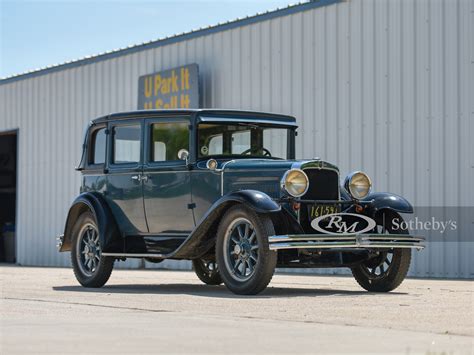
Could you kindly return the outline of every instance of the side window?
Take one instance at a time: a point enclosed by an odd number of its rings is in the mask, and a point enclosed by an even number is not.
[[[104,164],[106,156],[106,133],[105,135],[106,128],[104,127],[93,132],[92,137],[91,151],[89,157],[89,164]]]
[[[208,153],[210,155],[219,155],[223,154],[223,135],[221,134],[219,135],[214,136],[209,140],[209,144]],[[201,147],[201,151],[204,147],[204,145],[202,149]],[[201,153],[203,153],[202,150]]]
[[[284,129],[276,128],[266,128],[263,132],[263,147],[271,152],[272,156],[282,157],[286,157],[287,155],[288,130]]]
[[[141,126],[138,124],[132,124],[134,125],[115,126],[113,129],[113,163],[117,164],[126,163],[138,163],[140,160],[140,140]]]
[[[174,161],[178,160],[178,151],[181,149],[185,149],[189,151],[189,135],[188,122],[177,122],[167,123],[155,123],[151,125],[151,134],[150,161],[154,162],[167,161]]]
[[[250,131],[243,131],[241,132],[237,132],[232,134],[232,154],[239,154],[251,148],[251,135]]]

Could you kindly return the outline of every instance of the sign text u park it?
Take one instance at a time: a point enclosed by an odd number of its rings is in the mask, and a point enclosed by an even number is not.
[[[138,102],[138,109],[163,109],[186,108],[199,108],[199,93],[198,64],[191,64],[142,76],[139,79]]]

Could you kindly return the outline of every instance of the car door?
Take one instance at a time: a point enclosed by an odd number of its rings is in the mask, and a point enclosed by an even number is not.
[[[135,235],[148,232],[143,204],[143,183],[142,179],[143,161],[143,119],[135,119],[133,120],[126,120],[109,123],[109,142],[107,176],[107,191],[106,196],[110,206],[122,233],[126,235]]]
[[[188,117],[174,117],[170,118],[154,118],[145,120],[145,163],[143,172],[145,177],[144,184],[144,203],[146,216],[150,234],[166,237],[186,237],[194,227],[191,194],[190,171],[185,161],[178,158],[178,152],[183,149],[189,150],[189,126],[190,122]]]

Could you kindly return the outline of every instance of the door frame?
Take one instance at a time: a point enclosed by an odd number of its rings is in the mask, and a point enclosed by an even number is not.
[[[104,175],[106,179],[107,188],[108,190],[110,176],[125,175],[130,175],[135,174],[142,177],[143,171],[143,167],[144,127],[144,118],[129,118],[122,120],[112,120],[107,123],[106,156],[104,172]],[[140,157],[138,162],[128,163],[119,163],[117,164],[113,163],[114,159],[114,127],[119,127],[130,126],[133,125],[140,125],[140,146],[139,151]],[[143,208],[144,231],[137,232],[138,234],[143,233],[147,233],[148,227],[146,220],[145,210],[143,204],[143,181],[138,181],[141,191],[142,204]],[[122,233],[123,238],[128,236]]]
[[[0,130],[0,136],[16,135],[16,147],[15,168],[16,172],[15,181],[15,242],[14,240],[15,248],[15,263],[13,264],[18,264],[18,235],[17,231],[18,231],[19,207],[19,191],[18,187],[19,177],[19,149],[20,143],[19,145],[20,139],[19,128],[12,128],[14,129]]]
[[[152,132],[152,125],[156,123],[169,123],[184,122],[188,124],[188,152],[191,154],[192,145],[191,140],[193,134],[193,130],[191,127],[192,120],[191,115],[183,114],[181,115],[158,115],[150,117],[144,119],[144,131],[143,158],[143,165],[142,167],[143,175],[169,173],[180,174],[189,174],[189,180],[191,181],[191,171],[184,161],[178,159],[167,161],[151,161],[151,150],[152,140],[151,136]],[[147,212],[147,204],[145,192],[146,192],[145,185],[143,185],[143,196],[145,215],[149,227],[150,235],[165,237],[171,237],[176,236],[179,238],[187,237],[190,233],[171,233],[169,232],[157,233],[151,230]],[[192,193],[191,184],[190,185],[189,198],[187,204],[189,210],[192,203]],[[191,218],[195,226],[194,212],[191,208]]]

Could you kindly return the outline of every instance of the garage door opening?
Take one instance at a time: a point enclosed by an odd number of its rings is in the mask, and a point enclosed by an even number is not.
[[[16,263],[16,239],[15,235],[16,225],[17,169],[17,131],[11,132],[0,132],[0,262]]]

